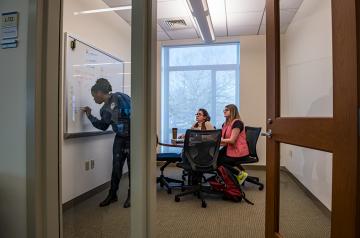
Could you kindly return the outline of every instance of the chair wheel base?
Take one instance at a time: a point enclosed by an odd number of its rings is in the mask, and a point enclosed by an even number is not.
[[[180,202],[180,198],[179,197],[175,197],[175,202]]]
[[[264,186],[262,185],[260,185],[258,189],[261,191],[263,190]]]
[[[201,203],[202,208],[206,208],[207,207],[207,203],[204,201],[202,201],[202,205]]]

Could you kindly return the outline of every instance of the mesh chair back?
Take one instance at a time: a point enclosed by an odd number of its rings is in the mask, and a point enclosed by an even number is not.
[[[187,130],[186,132],[184,144],[184,149],[183,153],[190,165],[193,171],[205,172],[215,170],[217,167],[217,157],[218,157],[221,138],[221,130],[210,130],[206,131],[194,130]]]
[[[256,146],[259,136],[261,132],[261,127],[252,127],[246,126],[245,129],[246,133],[246,137],[249,149],[249,156],[250,156],[257,159],[258,161],[258,154],[257,156]]]

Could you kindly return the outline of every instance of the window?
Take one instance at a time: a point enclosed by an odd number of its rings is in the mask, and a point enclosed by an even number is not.
[[[207,109],[211,117],[211,121],[217,128],[221,128],[222,123],[224,122],[223,111],[224,106],[231,103],[239,105],[239,82],[240,56],[239,43],[228,43],[224,44],[201,45],[179,46],[167,46],[162,48],[162,99],[161,138],[165,141],[169,141],[171,137],[171,128],[178,127],[178,133],[184,133],[195,121],[195,114],[199,108],[203,108]]]

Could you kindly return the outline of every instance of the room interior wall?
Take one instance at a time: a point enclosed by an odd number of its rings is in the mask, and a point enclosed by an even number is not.
[[[260,127],[265,131],[266,103],[266,40],[264,35],[257,35],[255,36],[227,37],[221,37],[217,38],[217,42],[240,42],[240,113],[245,125]],[[181,45],[202,43],[198,40],[173,40],[169,41],[158,41],[158,73],[157,77],[158,81],[158,91],[161,92],[161,47],[168,45]],[[260,137],[257,146],[257,150],[259,157],[259,161],[258,165],[266,165],[266,141],[264,137]],[[157,131],[160,136],[161,120],[161,94],[158,94],[157,102],[159,106],[158,113],[158,126]]]
[[[331,17],[331,0],[320,0],[316,1],[308,0],[304,0],[293,20],[286,32],[282,37],[281,52],[281,79],[282,96],[281,115],[291,117],[332,117],[333,113],[332,76],[332,40]],[[289,145],[281,145],[281,163],[308,189],[331,211],[332,173],[332,154],[330,153]]]
[[[27,92],[32,89],[28,89],[27,65],[28,47],[30,1],[12,0],[1,0],[0,5],[1,13],[16,11],[19,13],[18,32],[18,47],[11,49],[0,49],[0,73],[1,71],[0,104],[1,114],[0,121],[1,125],[0,134],[0,149],[1,153],[0,164],[0,237],[7,237],[20,238],[27,237],[27,171],[26,167],[27,163],[27,131],[26,127],[27,121]]]
[[[64,203],[110,180],[112,164],[112,147],[114,134],[62,140],[62,151],[61,160],[62,178],[62,202]],[[126,62],[131,62],[131,28],[123,19],[113,12],[79,15],[74,15],[74,12],[95,9],[99,9],[108,7],[102,0],[94,0],[90,1],[84,0],[64,0],[63,21],[63,32],[69,33],[85,42],[98,48]],[[130,75],[125,75],[125,92],[130,94]],[[85,161],[95,160],[95,168],[85,171]],[[131,73],[131,64],[125,63],[125,73]],[[125,165],[124,172],[128,171]],[[91,96],[89,91],[89,97]]]

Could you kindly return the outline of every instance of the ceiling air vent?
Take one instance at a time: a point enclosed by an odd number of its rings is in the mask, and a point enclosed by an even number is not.
[[[179,18],[173,18],[169,19],[159,19],[158,22],[164,30],[169,31],[185,29],[193,27],[192,26],[192,25],[189,21],[189,19]]]
[[[183,28],[187,26],[186,22],[182,19],[178,19],[174,20],[169,20],[165,21],[165,25],[166,23],[167,25],[170,29],[174,29]]]

